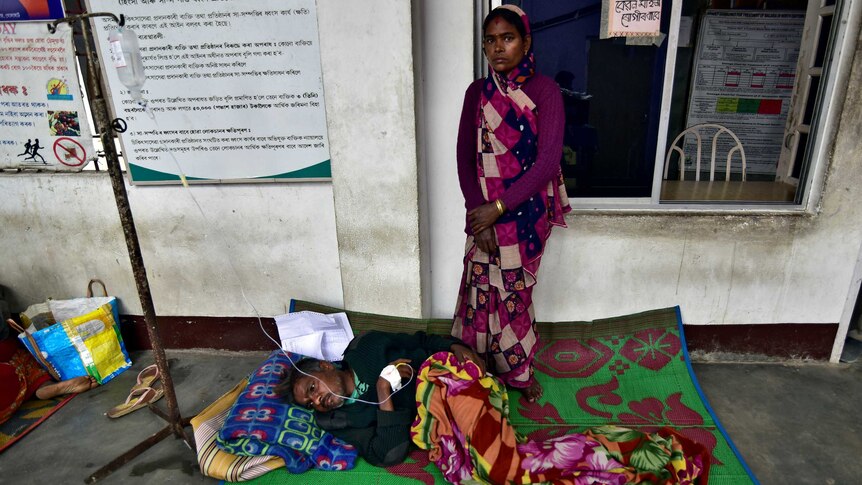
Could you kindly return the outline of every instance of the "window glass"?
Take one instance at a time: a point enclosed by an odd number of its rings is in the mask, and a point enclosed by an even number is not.
[[[827,17],[821,22],[819,36],[816,48],[816,53],[815,60],[812,67],[823,67],[827,52],[828,42],[831,32],[831,17]]]
[[[807,174],[809,143],[819,107],[823,69],[829,62],[833,15],[828,10],[802,0],[681,0],[677,48],[668,56],[672,1],[662,1],[661,37],[646,45],[636,45],[627,38],[600,39],[601,1],[591,0],[525,0],[505,3],[518,4],[531,19],[538,70],[558,81],[567,111],[562,169],[571,198],[649,198],[655,203],[748,203],[799,204],[805,184],[799,174]],[[701,130],[701,157],[698,171],[696,138],[693,134],[681,137],[675,151],[670,144],[689,127],[714,124]],[[801,72],[797,73],[800,51],[810,52]],[[674,61],[672,78],[664,79],[668,60]]]
[[[792,95],[798,73],[797,67],[805,20],[805,10],[743,9],[716,9],[698,8],[691,21],[698,31],[692,42],[692,55],[676,65],[678,75],[674,81],[674,91],[688,90],[688,96],[681,100],[684,104],[684,116],[675,116],[679,127],[668,131],[667,175],[662,182],[661,200],[665,201],[756,202],[793,203],[796,190],[794,185],[775,180],[789,115],[793,112]],[[673,146],[681,146],[682,152],[676,151]],[[687,85],[680,84],[687,77]]]
[[[639,46],[628,45],[625,38],[599,39],[601,2],[596,0],[506,2],[520,4],[531,20],[537,66],[539,72],[555,79],[562,91],[566,113],[566,124],[562,165],[569,197],[649,197],[651,193],[667,44]],[[670,2],[664,2],[662,30],[666,35],[669,22]]]

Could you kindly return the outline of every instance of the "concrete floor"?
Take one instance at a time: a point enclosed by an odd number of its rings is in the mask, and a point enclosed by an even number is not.
[[[859,412],[862,401],[862,360],[853,364],[789,363],[729,363],[695,362],[695,372],[714,410],[757,477],[764,484],[862,484],[862,425]],[[108,409],[124,400],[139,370],[153,362],[150,353],[132,354],[135,365],[110,383],[78,396],[21,441],[0,455],[0,483],[19,484],[77,484],[114,458],[164,427],[163,421],[145,409],[115,420],[103,416]],[[264,359],[265,352],[243,353],[207,351],[169,351],[168,355],[182,416],[192,416],[230,388]],[[216,480],[204,477],[198,471],[194,452],[170,436],[99,483],[110,484],[216,484]]]

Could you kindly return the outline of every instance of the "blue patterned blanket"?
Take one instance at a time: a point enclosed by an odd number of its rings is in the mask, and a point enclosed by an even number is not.
[[[228,453],[246,456],[272,455],[283,458],[290,473],[300,473],[312,467],[325,470],[346,470],[354,467],[358,453],[356,448],[340,440],[317,426],[311,411],[300,406],[288,404],[276,395],[274,389],[286,373],[293,368],[284,352],[277,350],[250,376],[248,385],[231,409],[216,440],[219,447]],[[301,359],[301,355],[289,353],[291,359],[295,362]]]

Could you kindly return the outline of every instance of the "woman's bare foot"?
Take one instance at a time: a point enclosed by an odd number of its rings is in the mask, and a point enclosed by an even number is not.
[[[523,393],[529,402],[535,402],[543,396],[543,389],[541,385],[535,377],[527,388],[523,389]]]
[[[61,395],[84,392],[98,386],[96,380],[91,376],[83,376],[53,383],[47,383],[36,390],[36,397],[39,399],[50,399]]]

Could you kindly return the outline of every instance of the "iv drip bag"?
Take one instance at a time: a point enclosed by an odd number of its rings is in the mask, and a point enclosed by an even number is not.
[[[132,98],[141,106],[146,106],[146,101],[142,98],[141,89],[146,79],[139,46],[137,36],[133,30],[122,27],[118,28],[110,33],[109,38],[112,60],[117,70],[119,79],[129,90]]]

